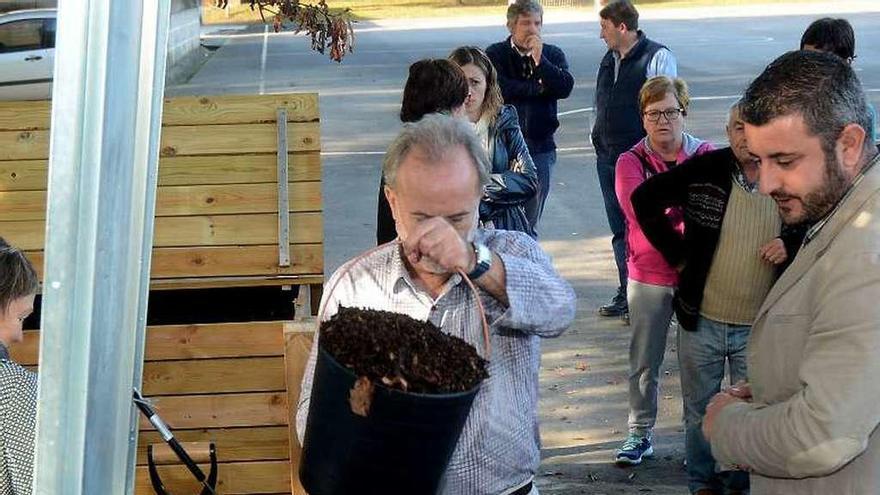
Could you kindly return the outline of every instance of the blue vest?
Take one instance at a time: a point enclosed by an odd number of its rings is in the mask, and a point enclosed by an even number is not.
[[[646,135],[640,114],[638,96],[640,90],[647,79],[646,74],[647,68],[656,53],[666,47],[649,39],[639,30],[637,43],[620,64],[617,81],[614,80],[614,59],[613,52],[609,50],[601,61],[598,74],[595,96],[596,119],[592,133],[592,141],[598,155],[612,157],[629,149]]]

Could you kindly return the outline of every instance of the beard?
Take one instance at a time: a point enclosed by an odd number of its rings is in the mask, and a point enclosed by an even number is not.
[[[803,197],[786,193],[781,190],[771,191],[770,196],[779,203],[780,201],[793,200],[800,202],[803,210],[800,214],[795,214],[790,210],[779,205],[779,211],[785,223],[791,225],[806,223],[814,223],[820,220],[831,211],[844,195],[849,187],[850,182],[845,175],[840,164],[833,152],[825,152],[825,169],[822,184],[815,190],[808,193]]]

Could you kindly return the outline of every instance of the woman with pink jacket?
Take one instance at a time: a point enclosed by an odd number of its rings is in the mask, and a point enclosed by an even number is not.
[[[629,401],[630,407],[628,437],[616,453],[616,463],[634,465],[653,455],[652,431],[656,420],[659,372],[664,356],[668,330],[673,313],[672,298],[678,279],[678,273],[648,241],[637,222],[630,198],[634,190],[649,177],[666,171],[691,157],[714,149],[710,143],[699,140],[684,131],[689,99],[687,85],[682,79],[657,76],[647,80],[640,91],[639,101],[646,137],[618,158],[616,169],[616,193],[625,216],[626,227],[628,280],[627,294],[632,334],[630,349]],[[683,230],[682,216],[678,209],[670,209],[667,213],[679,231]]]

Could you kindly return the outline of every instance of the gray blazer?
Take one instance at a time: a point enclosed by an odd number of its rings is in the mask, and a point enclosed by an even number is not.
[[[748,374],[755,402],[730,405],[720,413],[712,431],[712,453],[721,464],[741,464],[751,468],[752,494],[880,494],[880,373],[880,163],[869,170],[814,239],[803,247],[768,295],[755,320],[748,346]]]

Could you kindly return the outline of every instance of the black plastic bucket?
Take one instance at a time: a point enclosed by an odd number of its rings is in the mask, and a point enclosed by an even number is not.
[[[366,417],[354,414],[348,398],[357,378],[352,371],[342,366],[324,348],[319,348],[314,377],[300,468],[300,480],[310,495],[347,495],[376,493],[396,495],[432,495],[438,492],[440,483],[480,385],[467,392],[437,395],[406,393],[375,384],[370,410]]]

